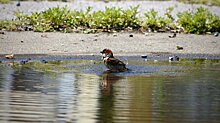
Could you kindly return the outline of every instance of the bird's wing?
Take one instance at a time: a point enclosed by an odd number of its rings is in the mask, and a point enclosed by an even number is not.
[[[108,61],[107,59],[108,64],[115,65],[124,65],[125,67],[125,64],[121,61],[115,58],[108,58]]]

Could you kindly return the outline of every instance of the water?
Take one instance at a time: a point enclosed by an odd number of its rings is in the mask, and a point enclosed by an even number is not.
[[[23,65],[16,63],[14,65],[4,62],[0,64],[0,122],[83,122],[134,122],[171,123],[188,123],[192,122],[205,123],[218,123],[220,119],[220,64],[219,60],[211,61],[213,60],[190,60],[172,63],[165,61],[160,61],[156,62],[150,61],[130,61],[128,66],[132,71],[121,73],[111,73],[105,72],[105,68],[101,62],[96,60],[66,60],[56,62],[52,61],[46,64],[36,61]]]

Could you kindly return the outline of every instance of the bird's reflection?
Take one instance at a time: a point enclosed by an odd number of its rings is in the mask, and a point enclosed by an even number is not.
[[[115,98],[115,92],[116,92],[113,85],[117,83],[120,79],[123,79],[123,77],[117,76],[117,73],[112,73],[108,71],[107,71],[103,73],[101,77],[100,87],[100,91],[99,104],[99,108],[97,116],[98,116],[97,120],[102,123],[109,122],[113,122],[114,118],[113,117],[115,112],[113,111],[114,109],[114,103],[116,99]]]
[[[121,79],[123,79],[123,77],[118,76],[114,75],[116,74],[109,71],[105,71],[102,75],[102,80],[100,85],[101,87],[102,93],[105,95],[111,95],[111,94],[113,90],[113,84],[120,80]]]

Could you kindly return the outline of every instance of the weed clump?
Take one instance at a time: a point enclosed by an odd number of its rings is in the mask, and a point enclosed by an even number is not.
[[[166,9],[166,14],[165,12],[164,17],[160,17],[158,16],[158,12],[157,12],[153,9],[152,9],[148,12],[145,13],[145,17],[143,27],[146,28],[150,29],[154,31],[169,31],[171,29],[175,29],[176,27],[175,23],[174,22],[175,19],[174,18],[171,13],[172,13],[172,12],[174,8],[172,7]]]
[[[31,31],[31,30],[39,32],[52,32],[56,31],[67,32],[81,32],[85,33],[108,32],[125,30],[137,30],[141,29],[155,31],[164,32],[172,30],[183,29],[188,33],[202,34],[209,32],[220,32],[220,17],[212,14],[206,9],[202,7],[198,8],[196,12],[186,11],[178,13],[176,20],[172,15],[173,7],[167,8],[163,16],[158,16],[158,12],[153,9],[145,13],[143,17],[140,17],[138,10],[139,6],[134,7],[130,7],[129,9],[124,10],[120,8],[112,7],[106,7],[104,11],[95,11],[93,12],[91,7],[88,7],[86,11],[78,10],[70,10],[66,7],[61,7],[49,8],[48,10],[41,12],[35,12],[30,15],[26,15],[19,11],[15,13],[16,19],[14,20],[4,20],[0,21],[0,29],[3,29],[13,31]]]
[[[79,29],[88,30],[93,29],[98,30],[96,29],[109,30],[122,30],[128,28],[130,28],[135,29],[140,27],[139,24],[139,19],[137,18],[137,14],[138,14],[137,10],[139,6],[135,7],[130,7],[130,9],[124,10],[120,8],[114,8],[116,7],[110,8],[106,7],[106,11],[101,11],[91,12],[92,8],[90,7],[89,6],[85,12],[81,10],[79,11],[75,10],[71,11],[66,7],[59,8],[61,7],[50,8],[47,10],[43,12],[39,12],[33,13],[29,16],[19,12],[16,13],[17,21],[23,23],[19,26],[27,25],[32,26],[34,31],[45,32],[51,32],[55,31],[70,32],[74,29]],[[2,26],[1,26],[1,28],[6,28]]]
[[[190,11],[186,11],[181,13],[178,13],[177,15],[179,19],[178,20],[178,25],[182,27],[189,33],[202,34],[208,32],[213,32],[220,31],[220,17],[217,16],[210,13],[207,9],[200,7],[200,9],[199,7],[195,13],[194,13]]]

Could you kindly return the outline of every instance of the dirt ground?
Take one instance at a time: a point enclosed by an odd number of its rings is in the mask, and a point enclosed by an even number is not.
[[[56,32],[50,33],[42,33],[34,32],[28,31],[30,32],[3,32],[6,34],[0,34],[0,54],[37,54],[51,54],[49,55],[58,54],[69,54],[73,55],[80,54],[90,55],[92,54],[97,55],[101,54],[99,53],[102,49],[107,48],[112,49],[115,54],[120,55],[140,55],[150,53],[160,53],[164,54],[168,53],[179,54],[207,54],[220,55],[220,36],[216,37],[212,35],[203,35],[183,34],[179,34],[174,38],[169,38],[169,36],[173,34],[169,33],[149,33],[146,35],[139,33],[116,33],[112,34],[106,33],[91,34],[73,33],[60,33]],[[177,46],[184,48],[178,51]]]

